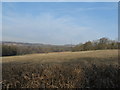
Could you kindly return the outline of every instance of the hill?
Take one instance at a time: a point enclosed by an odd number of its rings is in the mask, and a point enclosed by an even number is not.
[[[40,62],[38,63],[47,62],[65,62],[69,61],[70,62],[76,60],[74,59],[89,58],[99,58],[103,59],[101,58],[108,59],[117,58],[118,54],[118,51],[116,50],[95,50],[91,51],[87,51],[71,52],[55,52],[51,53],[35,54],[31,54],[19,56],[15,56],[3,57],[2,60],[3,58],[3,63],[6,62],[28,62],[26,61],[34,63],[35,62]]]
[[[97,40],[92,41],[88,41],[82,44],[83,43],[75,45],[70,44],[64,45],[56,45],[46,44],[34,43],[30,43],[14,42],[5,42],[3,41],[0,46],[2,46],[2,56],[10,56],[23,55],[27,54],[40,53],[58,52],[73,51],[71,52],[82,51],[95,50],[99,50],[114,49],[118,49],[119,42],[115,40],[111,40],[107,38],[103,37],[104,38],[101,38]]]

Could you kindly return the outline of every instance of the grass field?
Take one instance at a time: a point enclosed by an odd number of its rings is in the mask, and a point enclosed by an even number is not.
[[[99,87],[97,88],[104,87],[118,87],[119,77],[118,72],[119,68],[118,63],[118,50],[98,50],[96,51],[91,51],[71,52],[64,52],[54,53],[36,54],[32,54],[20,56],[14,56],[4,57],[2,58],[3,72],[2,71],[3,77],[3,88],[90,88]]]

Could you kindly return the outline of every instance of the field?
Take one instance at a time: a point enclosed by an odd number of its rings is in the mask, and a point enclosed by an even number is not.
[[[41,54],[31,54],[20,56],[15,56],[3,57],[2,59],[3,71],[2,69],[3,80],[2,85],[3,83],[3,88],[96,88],[115,88],[119,86],[118,83],[120,79],[119,78],[118,72],[119,68],[118,63],[118,50],[96,50],[92,51],[88,51],[72,52],[47,53]]]

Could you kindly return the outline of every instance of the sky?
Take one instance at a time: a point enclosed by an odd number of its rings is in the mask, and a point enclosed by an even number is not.
[[[27,2],[25,1],[30,2],[118,2],[120,0],[2,0],[0,1],[9,2]]]
[[[116,2],[15,2],[3,2],[2,5],[2,37],[3,41],[7,41],[26,42],[34,43],[53,44],[57,45],[72,44],[70,43],[75,44],[83,43],[90,40],[94,40],[98,39],[102,37],[107,37],[111,39],[115,39],[118,38],[118,3]]]
[[[2,3],[0,1],[0,41],[2,41]]]

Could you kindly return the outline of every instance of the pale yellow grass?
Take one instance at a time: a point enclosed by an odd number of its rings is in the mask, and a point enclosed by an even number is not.
[[[39,63],[40,61],[40,63],[49,62],[67,62],[71,60],[83,58],[111,58],[118,57],[118,50],[95,50],[91,51],[87,51],[71,52],[58,52],[52,53],[36,54],[31,54],[19,56],[15,56],[3,57],[2,60],[3,63],[10,62],[35,62]]]

